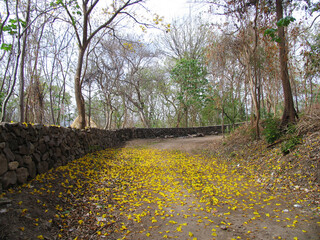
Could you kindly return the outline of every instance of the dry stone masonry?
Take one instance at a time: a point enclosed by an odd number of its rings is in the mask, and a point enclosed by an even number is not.
[[[45,173],[50,169],[59,166],[64,165],[68,162],[81,157],[90,152],[112,147],[118,147],[126,141],[135,138],[175,137],[185,136],[195,134],[206,135],[217,134],[221,132],[221,126],[190,128],[149,128],[151,129],[140,128],[111,130],[93,129],[80,130],[76,129],[51,126],[45,126],[41,124],[1,123],[0,126],[0,191],[16,185],[25,183],[29,180],[34,178],[38,174]]]

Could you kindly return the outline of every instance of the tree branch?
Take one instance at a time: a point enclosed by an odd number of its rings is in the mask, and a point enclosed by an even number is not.
[[[131,0],[128,0],[127,2],[114,13],[108,21],[98,27],[95,31],[91,33],[88,39],[89,43],[93,37],[102,29],[107,27],[107,26],[111,24],[111,23],[116,17],[118,15],[127,7],[138,3],[144,1],[142,0],[138,0],[131,3],[130,4]]]

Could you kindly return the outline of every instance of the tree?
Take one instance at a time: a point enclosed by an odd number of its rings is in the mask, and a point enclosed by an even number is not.
[[[94,29],[92,29],[93,24],[90,22],[94,8],[98,5],[99,0],[82,0],[82,6],[80,7],[76,1],[71,1],[71,6],[69,5],[69,1],[59,1],[59,4],[61,4],[65,10],[69,19],[68,23],[72,24],[76,37],[78,45],[78,54],[77,63],[74,80],[74,88],[75,98],[79,116],[80,128],[85,128],[86,124],[85,115],[85,104],[82,92],[83,74],[83,67],[86,50],[93,39],[100,31],[106,30],[110,31],[114,31],[114,27],[110,25],[121,15],[125,15],[135,19],[130,13],[126,11],[129,7],[143,2],[143,0],[138,0],[114,1],[112,5],[112,12],[108,15],[108,19]],[[82,16],[82,23],[76,20],[77,16],[78,15]]]
[[[278,27],[279,47],[280,62],[281,76],[283,90],[284,98],[284,108],[281,123],[282,126],[285,126],[296,121],[297,114],[294,105],[291,87],[289,78],[288,65],[288,55],[286,45],[286,41],[284,27],[290,24],[284,20],[283,15],[283,11],[282,0],[276,0],[276,9],[278,24],[277,22]]]
[[[174,21],[169,32],[163,35],[160,42],[162,50],[168,57],[170,66],[169,65],[170,73],[174,85],[178,85],[175,90],[177,92],[176,101],[165,96],[163,96],[172,102],[178,102],[177,106],[173,105],[176,112],[177,127],[181,124],[182,117],[184,117],[184,125],[188,127],[190,115],[191,117],[192,125],[199,121],[201,117],[200,111],[204,104],[204,98],[202,99],[198,98],[199,102],[196,101],[197,96],[196,91],[203,91],[201,81],[207,81],[204,77],[206,74],[206,70],[204,60],[204,56],[210,35],[208,34],[210,26],[199,17],[194,18],[190,17],[184,19],[181,21]],[[199,89],[190,90],[197,87],[198,85]],[[178,76],[181,72],[182,76]],[[199,77],[195,75],[200,74]]]
[[[170,31],[163,35],[160,41],[162,51],[168,56],[174,59],[180,59],[185,58],[194,59],[198,59],[202,58],[205,51],[206,45],[208,42],[209,37],[208,32],[210,28],[200,17],[194,19],[190,17],[181,21],[175,20],[171,26]]]
[[[6,27],[4,22],[1,26],[1,31],[6,31],[12,38],[12,42],[9,44],[3,43],[0,48],[6,51],[10,51],[10,53],[6,70],[6,74],[9,67],[9,64],[12,59],[11,54],[15,56],[15,60],[9,80],[13,80],[8,85],[9,87],[5,97],[2,103],[1,116],[1,122],[5,121],[6,115],[7,105],[14,91],[17,79],[19,63],[19,61],[21,54],[21,39],[23,30],[26,26],[23,20],[19,18],[19,10],[18,12],[19,1],[16,1],[15,8],[16,13],[15,15],[16,19],[10,19]],[[8,4],[6,4],[7,12],[7,18],[10,14]],[[6,77],[4,77],[2,82],[6,81]],[[17,42],[15,45],[15,38],[17,38]],[[0,33],[3,34],[3,32]]]
[[[29,37],[35,28],[41,28],[42,32],[46,23],[42,17],[52,10],[53,8],[46,3],[41,2],[41,3],[29,0],[18,0],[13,4],[8,4],[9,1],[5,1],[7,10],[7,15],[4,22],[1,25],[0,34],[6,42],[1,44],[1,50],[5,51],[0,60],[0,62],[8,51],[7,64],[1,87],[1,92],[5,90],[6,96],[2,104],[2,115],[1,119],[2,121],[6,120],[6,107],[12,95],[17,94],[19,98],[19,106],[16,107],[19,109],[19,121],[25,121],[25,105],[24,101],[26,84],[29,72],[31,76],[37,74],[35,69],[37,65],[38,52],[36,54],[34,64],[34,68],[27,69],[27,65],[31,66],[32,59],[31,54],[27,49],[33,49],[30,45]],[[40,48],[41,36],[32,43],[35,43],[37,50]],[[15,86],[18,79],[19,79],[19,93],[15,92]],[[14,17],[9,16],[12,9]],[[3,89],[6,84],[8,88],[7,90]],[[9,43],[10,38],[13,40]],[[54,14],[48,14],[51,16]]]
[[[251,97],[252,108],[251,106],[251,116],[252,124],[254,124],[257,138],[260,137],[259,127],[260,115],[261,81],[261,76],[260,72],[261,68],[259,51],[260,47],[260,43],[259,28],[261,28],[262,22],[261,11],[265,6],[259,1],[250,1],[242,0],[230,1],[219,0],[211,2],[223,10],[223,14],[228,18],[230,25],[226,24],[224,28],[221,27],[226,42],[224,42],[214,49],[209,49],[209,51],[216,52],[220,66],[218,67],[224,69],[229,67],[225,64],[221,64],[219,60],[225,58],[223,50],[228,48],[232,48],[233,53],[232,55],[238,59],[234,63],[239,64],[241,69],[244,69],[245,74],[244,75],[246,79],[238,78],[238,85],[242,80],[246,88],[248,87]],[[230,71],[229,69],[227,70],[222,70],[221,78],[223,82],[222,85],[226,85],[228,81],[225,81],[226,75],[226,71]],[[227,116],[225,109],[222,108],[223,114]],[[229,120],[233,119],[229,113]],[[223,92],[224,86],[222,86],[221,88]],[[225,107],[223,103],[221,107]],[[242,109],[238,109],[239,113]],[[228,44],[230,46],[224,46]],[[246,92],[245,95],[247,97]]]
[[[125,60],[122,53],[124,47],[118,39],[112,36],[107,36],[101,40],[97,46],[93,51],[93,56],[91,60],[94,64],[94,68],[96,72],[96,80],[99,87],[99,92],[101,96],[103,103],[104,118],[105,122],[104,125],[104,129],[111,129],[114,116],[118,104],[118,100],[117,87],[121,78],[123,78],[124,72],[124,62]]]
[[[19,101],[20,109],[20,122],[22,122],[25,120],[24,117],[24,90],[25,80],[24,73],[25,59],[26,53],[28,32],[28,28],[27,28],[23,31],[22,36],[23,34],[22,46],[20,62],[19,78],[20,86],[20,93],[19,91],[20,99],[20,103]],[[27,26],[29,25],[30,17],[30,8],[31,2],[32,1],[28,0],[27,5],[25,20],[26,27]]]
[[[315,101],[316,99],[316,95],[314,90],[316,90],[316,79],[320,77],[320,33],[310,34],[307,39],[306,37],[305,40],[306,44],[305,48],[302,53],[304,58],[305,63],[304,66],[304,71],[303,71],[305,79],[305,106],[310,108]]]
[[[124,65],[127,72],[121,81],[118,89],[120,94],[124,96],[128,101],[128,102],[132,104],[134,108],[130,108],[132,112],[136,112],[138,113],[144,127],[151,127],[150,116],[150,109],[151,105],[149,101],[153,91],[153,79],[149,77],[147,69],[152,63],[157,54],[156,52],[152,51],[148,45],[137,41],[131,41],[131,43],[126,43],[124,49],[123,47],[122,56],[124,59]]]
[[[194,59],[183,58],[178,61],[174,68],[171,71],[171,77],[178,85],[178,99],[180,103],[182,109],[184,113],[185,121],[185,127],[188,127],[190,111],[193,111],[192,118],[193,125],[196,121],[196,114],[197,110],[202,107],[203,102],[206,97],[206,93],[208,86],[208,80],[206,79],[207,71],[205,66],[198,60]],[[178,118],[178,126],[180,120]]]

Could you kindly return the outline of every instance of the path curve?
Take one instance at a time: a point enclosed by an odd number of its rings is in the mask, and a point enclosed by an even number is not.
[[[147,147],[159,149],[164,150],[177,150],[184,151],[190,153],[197,153],[201,151],[211,149],[215,149],[218,144],[220,143],[224,136],[218,135],[210,135],[203,137],[187,137],[171,138],[163,139],[165,138],[143,139],[135,139],[127,142],[125,147]]]

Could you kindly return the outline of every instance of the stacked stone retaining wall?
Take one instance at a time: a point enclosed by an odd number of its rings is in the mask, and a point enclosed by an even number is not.
[[[206,135],[216,134],[221,133],[221,126],[189,128],[139,128],[112,130],[92,129],[82,130],[51,126],[46,126],[39,124],[34,125],[17,123],[0,123],[0,191],[16,185],[25,183],[37,175],[45,172],[54,167],[64,165],[70,161],[83,156],[90,152],[112,147],[117,147],[129,140],[135,138],[175,137],[185,136],[200,133]]]

